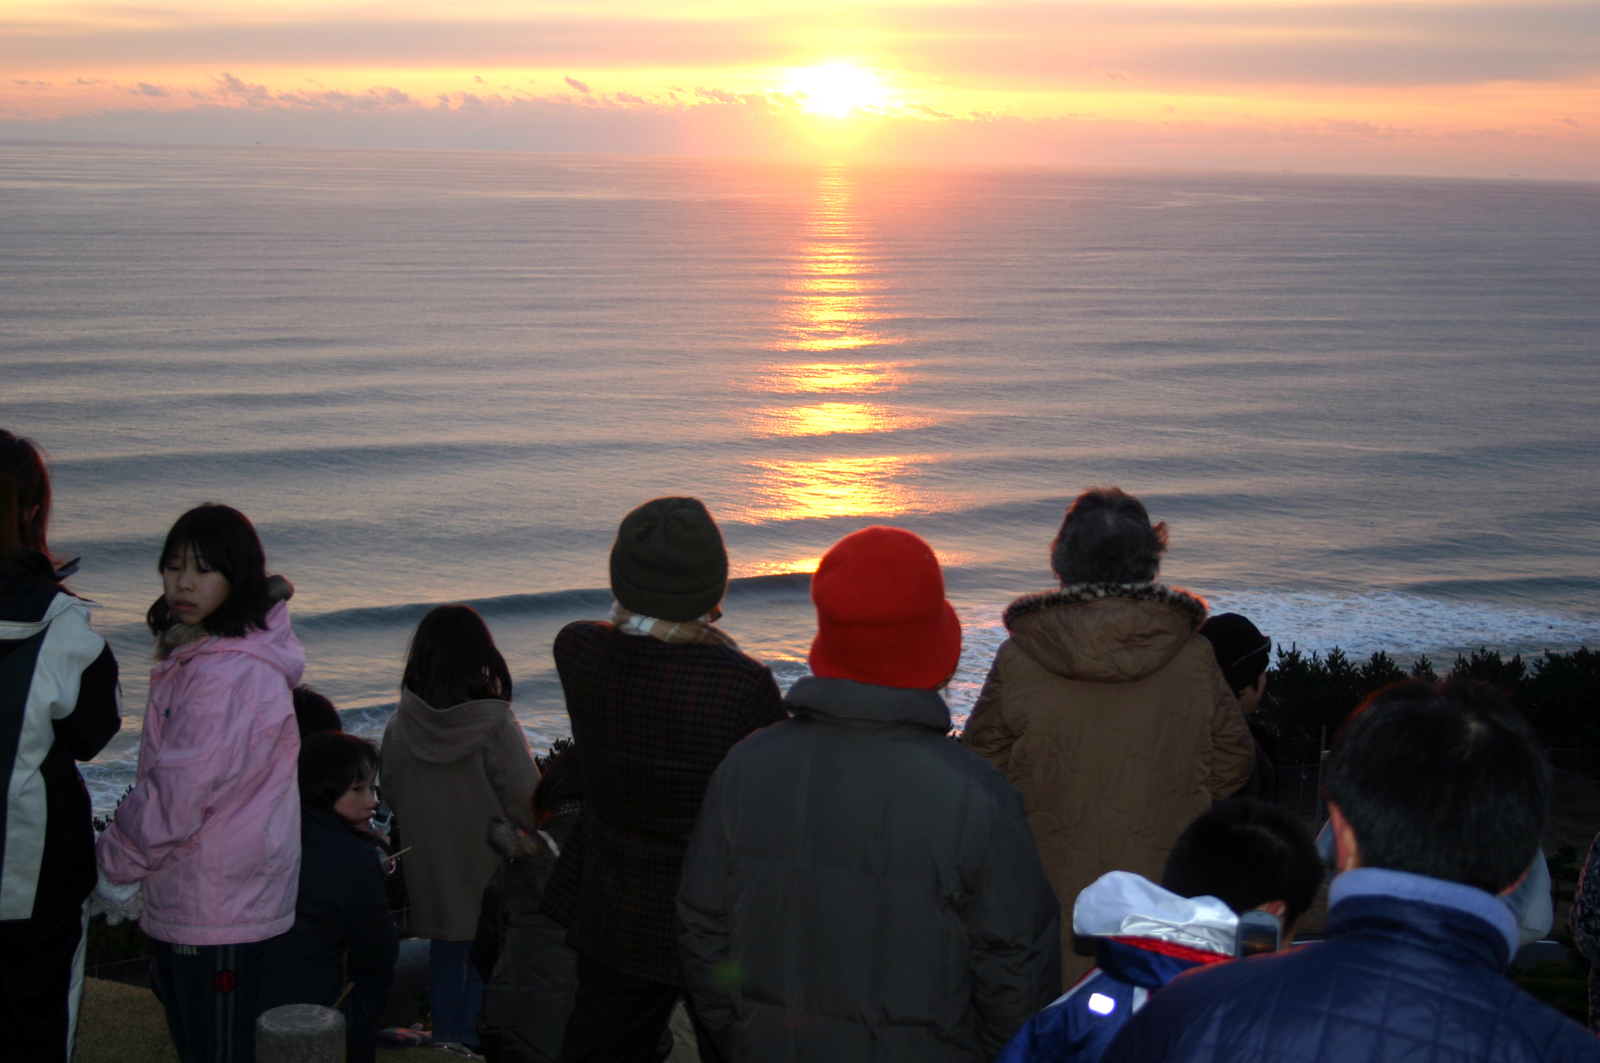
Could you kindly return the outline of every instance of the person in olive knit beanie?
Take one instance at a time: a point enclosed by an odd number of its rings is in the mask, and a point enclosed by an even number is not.
[[[668,621],[692,621],[713,611],[723,598],[728,578],[728,560],[721,533],[705,506],[695,498],[668,497],[650,501],[630,512],[623,520],[610,556],[611,587],[618,603],[633,613]]]
[[[578,990],[560,1057],[562,1061],[652,1061],[676,1000],[684,993],[673,908],[683,857],[709,779],[730,747],[753,731],[787,717],[771,670],[741,652],[732,638],[715,626],[728,577],[728,559],[720,532],[704,505],[694,498],[669,497],[649,501],[622,520],[609,562],[615,603],[610,622],[577,621],[564,628],[555,639],[554,655],[580,760],[584,803],[545,892],[541,910],[569,928],[568,943],[577,953]],[[715,1046],[701,1036],[701,1059],[717,1063]]]

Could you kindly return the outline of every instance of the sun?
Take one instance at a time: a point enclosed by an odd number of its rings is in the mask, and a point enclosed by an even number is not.
[[[844,63],[835,63],[821,66],[796,69],[791,72],[789,91],[804,95],[803,108],[810,113],[842,118],[860,109],[880,106],[886,99],[887,91],[873,73]]]

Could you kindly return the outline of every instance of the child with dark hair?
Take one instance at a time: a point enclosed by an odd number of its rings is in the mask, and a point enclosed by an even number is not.
[[[342,732],[342,721],[337,710],[329,698],[303,684],[294,688],[292,692],[294,710],[302,742],[308,735],[320,732]]]
[[[411,847],[406,870],[413,933],[430,940],[429,1000],[435,1044],[475,1051],[478,1045],[477,1018],[482,1003],[483,981],[468,959],[477,929],[482,893],[501,861],[486,840],[487,825],[496,817],[524,820],[539,775],[525,737],[511,709],[512,679],[505,661],[480,615],[467,605],[441,605],[422,619],[408,649],[398,707],[384,732],[380,753],[385,797],[393,807]]]
[[[1279,788],[1275,767],[1268,750],[1270,739],[1255,714],[1265,693],[1272,643],[1248,618],[1236,613],[1224,613],[1208,617],[1197,631],[1210,642],[1225,682],[1239,703],[1255,746],[1254,766],[1251,776],[1236,793],[1240,796],[1255,797],[1270,801],[1278,800]]]
[[[298,763],[303,855],[293,929],[263,945],[259,1010],[296,1002],[332,1006],[338,1001],[345,1018],[348,1063],[371,1063],[375,1059],[377,1023],[386,1003],[398,949],[398,933],[389,909],[377,847],[381,842],[370,830],[376,795],[377,750],[366,740],[339,732],[318,732],[305,737]]]
[[[165,592],[149,609],[148,622],[157,642],[135,786],[97,843],[105,891],[117,902],[116,887],[142,883],[142,927],[151,940],[152,978],[182,1063],[252,1059],[261,943],[291,929],[300,863],[300,807],[295,775],[300,743],[290,691],[303,675],[304,651],[291,629],[286,602],[294,590],[282,576],[268,576],[260,540],[246,515],[225,505],[205,504],[184,514],[171,529],[158,559]]]
[[[1190,824],[1170,851],[1160,887],[1130,872],[1111,871],[1080,893],[1074,912],[1074,932],[1098,940],[1098,967],[1024,1026],[996,1060],[1001,1063],[1096,1063],[1128,1018],[1141,1009],[1153,993],[1184,971],[1229,960],[1238,954],[1239,916],[1252,910],[1267,912],[1280,921],[1282,948],[1291,943],[1299,920],[1313,901],[1324,874],[1309,830],[1289,811],[1250,797],[1219,803]]]
[[[489,829],[489,842],[503,860],[483,897],[479,928],[471,959],[485,983],[480,1029],[482,1054],[492,1063],[556,1063],[577,989],[576,953],[566,945],[566,928],[539,909],[547,882],[577,818],[582,786],[576,746],[570,746],[549,759],[531,800],[531,832],[501,818]]]

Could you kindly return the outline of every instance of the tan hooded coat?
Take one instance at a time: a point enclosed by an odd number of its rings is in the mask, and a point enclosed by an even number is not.
[[[1231,794],[1250,777],[1255,750],[1241,710],[1222,677],[1209,642],[1195,633],[1208,608],[1201,598],[1157,584],[1081,585],[1016,600],[1004,614],[1010,637],[1001,647],[966,728],[965,744],[999,768],[1021,791],[1032,830],[1063,911],[1063,983],[1070,985],[1092,966],[1092,959],[1075,953],[1070,917],[1079,891],[1110,870],[1126,870],[1159,882],[1167,854],[1183,829],[1214,802]]]
[[[399,707],[384,731],[381,749],[380,787],[395,812],[401,837],[412,850],[403,857],[414,935],[435,940],[464,941],[475,938],[482,892],[501,861],[486,841],[489,821],[499,815],[520,823],[529,820],[529,801],[539,776],[525,737],[507,702],[485,699],[438,710],[410,691],[403,689]]]

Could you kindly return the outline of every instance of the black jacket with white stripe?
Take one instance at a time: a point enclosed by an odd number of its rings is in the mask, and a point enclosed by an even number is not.
[[[90,627],[88,604],[62,588],[47,557],[24,547],[0,562],[0,826],[0,921],[52,918],[81,905],[97,880],[89,795],[74,762],[93,759],[121,727],[118,667],[109,646]]]

